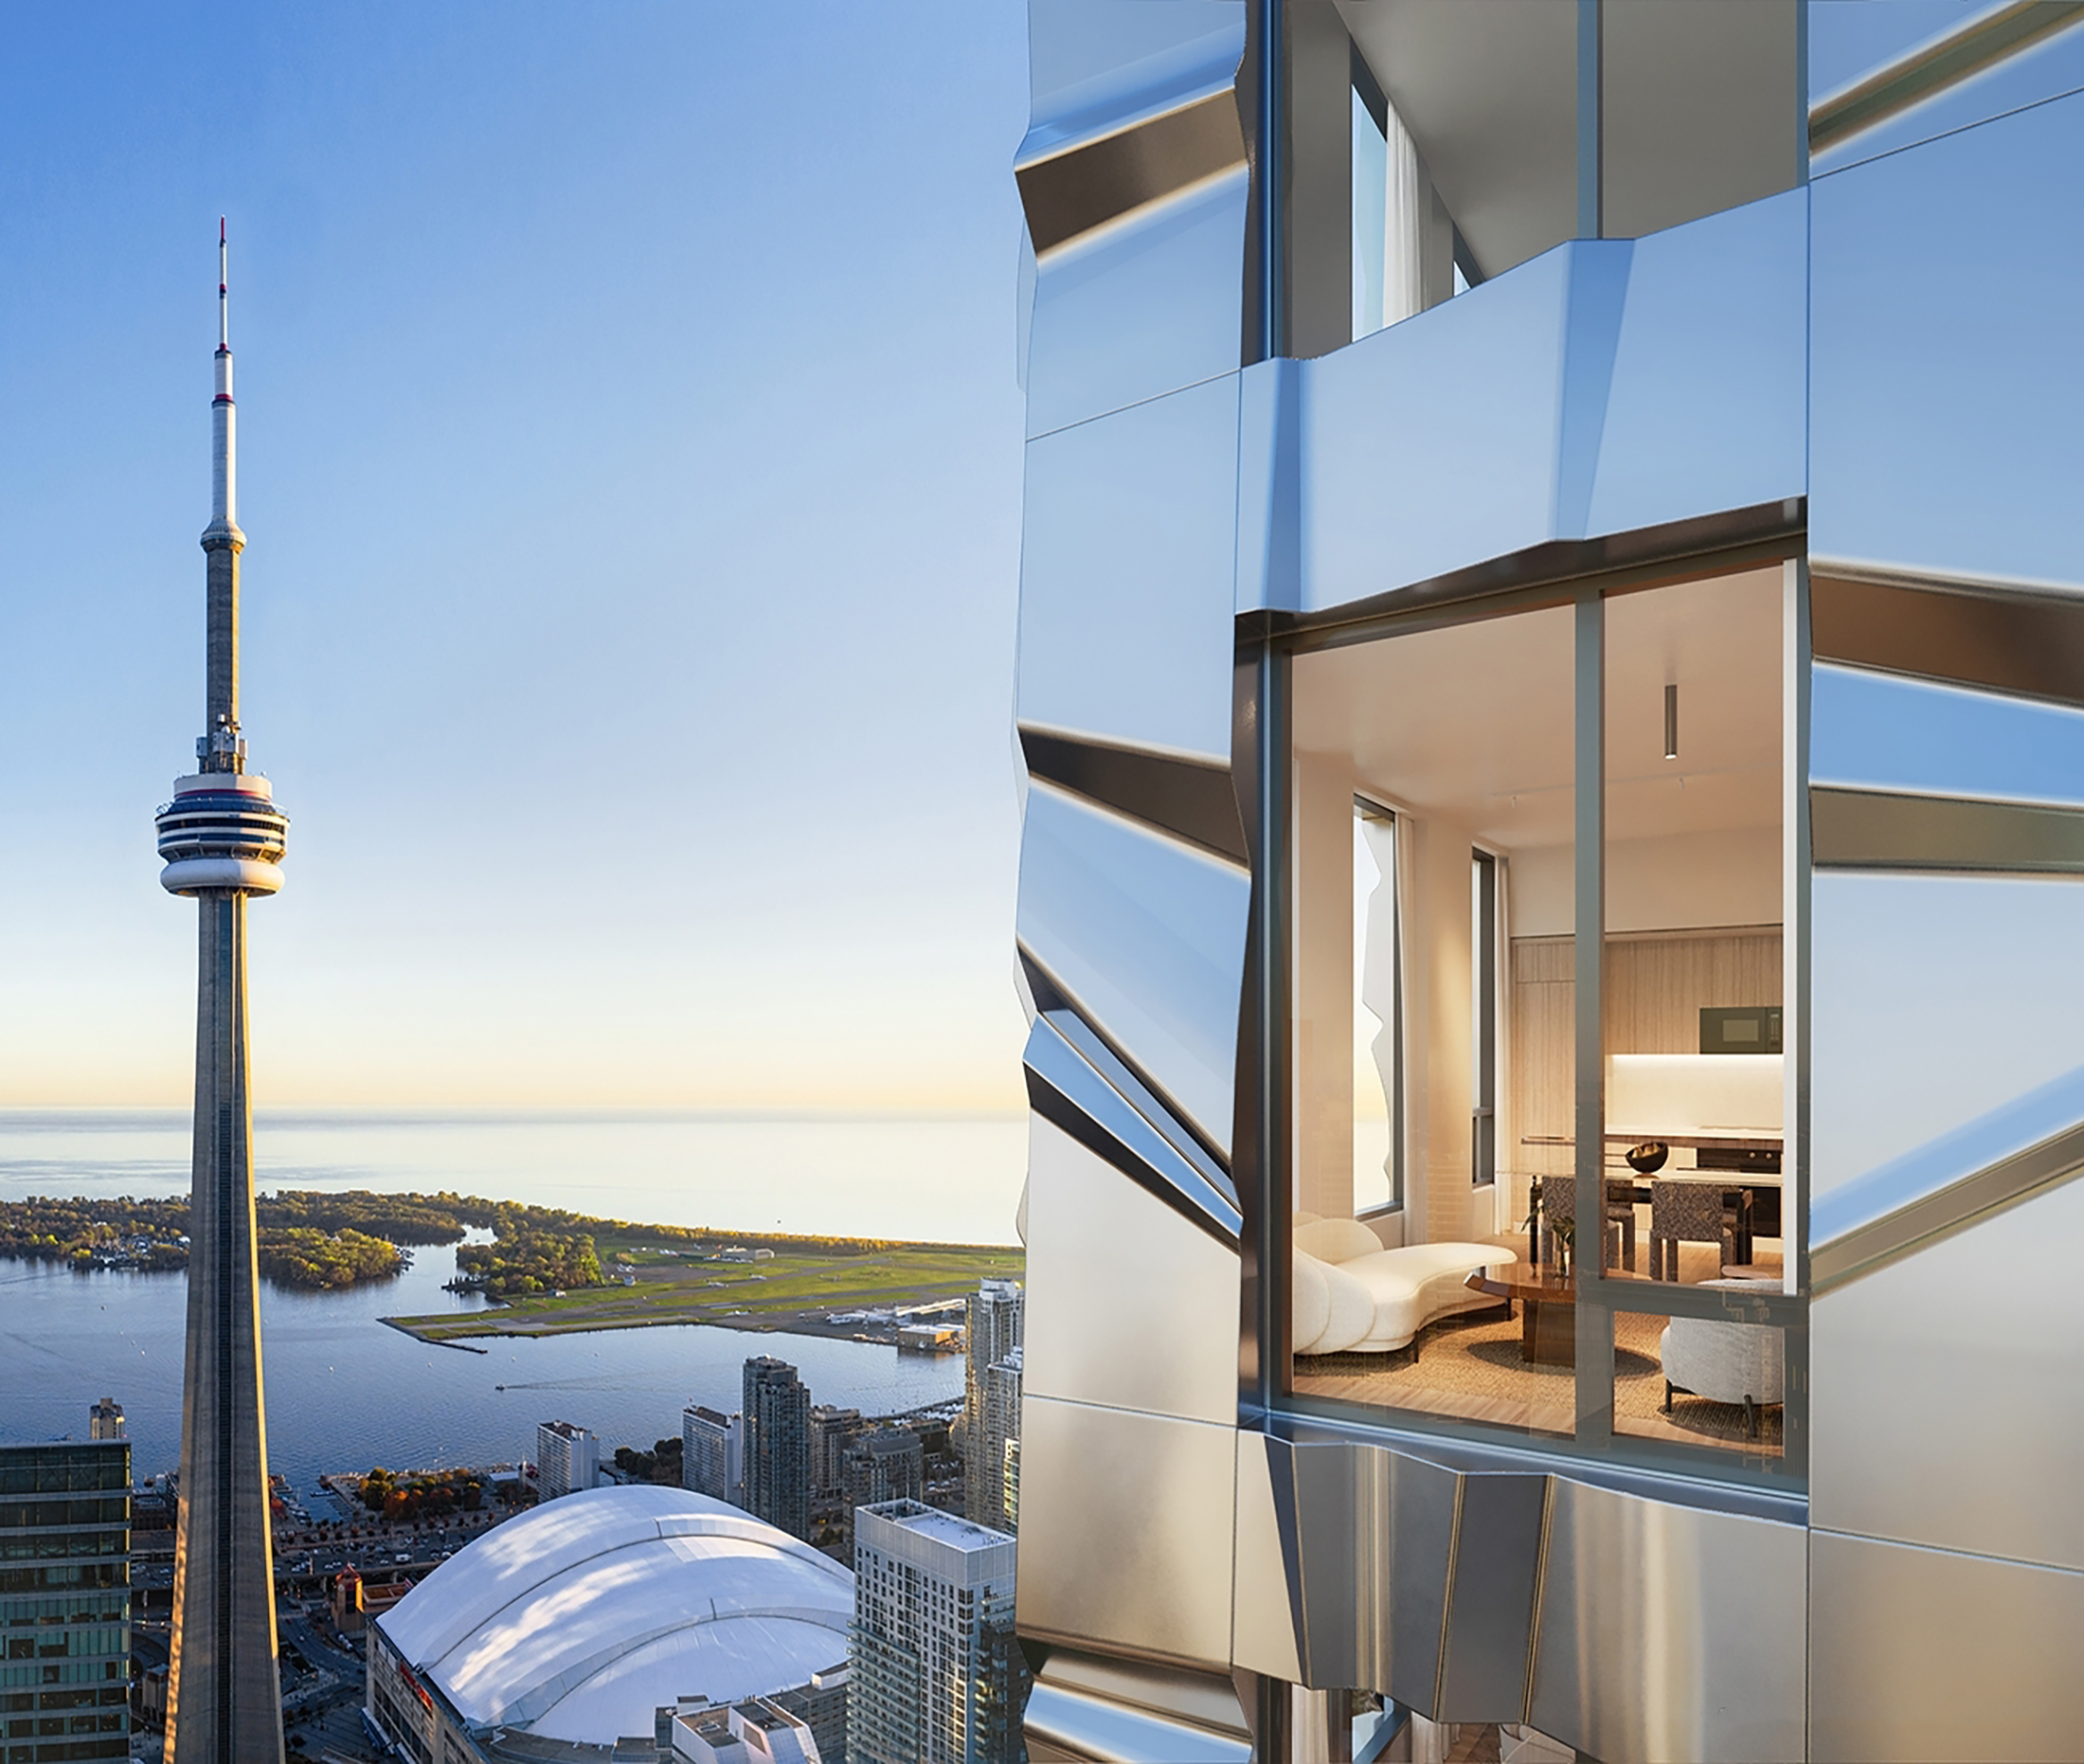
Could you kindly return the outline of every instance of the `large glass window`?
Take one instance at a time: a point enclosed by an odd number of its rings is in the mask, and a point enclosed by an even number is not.
[[[1337,0],[1336,6],[1286,7],[1284,245],[1287,332],[1280,352],[1314,357],[1436,305],[1574,238],[1636,238],[1797,187],[1804,175],[1806,99],[1800,85],[1801,6],[1793,0],[1603,0],[1594,8],[1550,0]]]
[[[1620,1224],[1602,1239],[1614,1325],[1613,1428],[1616,1433],[1776,1456],[1784,1430],[1784,1331],[1754,1320],[1670,1310],[1658,1292],[1675,1285],[1707,1300],[1785,1288],[1785,908],[1782,570],[1774,567],[1609,599],[1604,617],[1606,865],[1602,1043],[1605,1063],[1602,1162],[1609,1206]]]
[[[1523,1307],[1501,1297],[1529,1267],[1522,1223],[1529,1176],[1500,1151],[1523,1132],[1561,1139],[1567,1167],[1569,1121],[1516,1121],[1500,1015],[1500,957],[1523,910],[1536,933],[1570,932],[1572,895],[1572,612],[1562,607],[1298,656],[1293,665],[1294,757],[1290,776],[1294,919],[1292,947],[1294,1390],[1304,1395],[1569,1433],[1574,1406],[1568,1353],[1522,1360]],[[1523,1056],[1529,1073],[1554,1075],[1568,1099],[1572,1035],[1567,1002]],[[1369,1134],[1386,1128],[1392,1143],[1387,1181]],[[1536,1323],[1552,1334],[1562,1312],[1536,1300]]]
[[[1775,1472],[1786,1455],[1789,1362],[1801,1356],[1790,1171],[1787,909],[1794,877],[1783,842],[1789,728],[1782,707],[1790,589],[1778,567],[1299,652],[1289,671],[1290,1393],[1304,1399],[1574,1439],[1580,1449]],[[1594,801],[1580,801],[1578,765],[1596,760]],[[1580,1086],[1579,1050],[1597,1050],[1595,1083]]]

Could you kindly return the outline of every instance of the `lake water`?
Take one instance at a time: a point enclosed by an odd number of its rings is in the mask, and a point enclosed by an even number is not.
[[[461,1191],[651,1222],[949,1241],[1010,1243],[1026,1143],[1019,1122],[341,1113],[260,1115],[255,1133],[259,1186]],[[961,1360],[904,1356],[882,1345],[682,1324],[528,1340],[485,1339],[486,1355],[422,1343],[378,1323],[380,1316],[476,1308],[481,1301],[441,1290],[454,1272],[454,1251],[424,1247],[398,1280],[333,1295],[260,1288],[271,1466],[310,1495],[321,1471],[483,1463],[532,1457],[535,1423],[563,1418],[596,1431],[608,1449],[674,1434],[690,1399],[728,1412],[739,1408],[743,1359],[769,1351],[798,1365],[815,1401],[891,1413],[961,1394]],[[186,1276],[107,1271],[80,1275],[54,1265],[0,1260],[0,1443],[85,1435],[87,1406],[105,1394],[124,1405],[137,1475],[158,1474],[178,1463]],[[189,1182],[188,1118],[169,1111],[0,1111],[0,1197],[178,1194]]]
[[[270,1466],[309,1495],[322,1471],[476,1464],[533,1458],[536,1422],[563,1418],[595,1431],[606,1450],[678,1433],[681,1409],[692,1399],[728,1413],[739,1409],[743,1360],[768,1352],[796,1364],[816,1401],[889,1414],[961,1395],[962,1359],[905,1355],[878,1344],[691,1325],[670,1325],[536,1339],[484,1338],[485,1355],[421,1342],[376,1321],[383,1315],[478,1308],[482,1302],[440,1289],[454,1274],[454,1250],[421,1248],[411,1269],[394,1281],[332,1295],[260,1287]],[[136,1475],[157,1474],[178,1465],[187,1277],[109,1270],[79,1275],[59,1265],[0,1260],[0,1443],[85,1436],[88,1405],[106,1394],[124,1405]]]
[[[494,1111],[257,1111],[254,1139],[258,1187],[368,1188],[386,1192],[447,1189],[651,1223],[1010,1245],[1026,1157],[1026,1123],[1006,1118],[745,1117],[676,1113],[602,1114]],[[185,1193],[189,1179],[189,1121],[186,1110],[0,1110],[0,1197]]]

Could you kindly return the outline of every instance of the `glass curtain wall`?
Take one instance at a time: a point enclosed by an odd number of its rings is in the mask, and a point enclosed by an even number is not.
[[[1468,1423],[1555,1437],[1656,1463],[1718,1462],[1742,1473],[1782,1473],[1803,1319],[1783,1192],[1788,1096],[1785,935],[1790,872],[1782,841],[1790,729],[1783,711],[1789,573],[1774,565],[1691,583],[1310,650],[1293,656],[1288,767],[1291,1395],[1438,1426]],[[1588,755],[1602,786],[1586,804],[1575,784]],[[1600,1061],[1589,1090],[1578,1084],[1581,1049]],[[1579,960],[1587,924],[1599,927],[1590,966]]]
[[[1785,959],[1783,568],[1774,567],[1609,599],[1604,603],[1604,966],[1600,1017],[1604,1095],[1601,1163],[1608,1217],[1599,1265],[1613,1328],[1612,1428],[1617,1435],[1778,1457],[1785,1431],[1785,1331],[1749,1299],[1784,1290]],[[1657,1295],[1678,1287],[1685,1305]]]
[[[1804,177],[1805,106],[1798,77],[1803,9],[1796,0],[1608,0],[1594,8],[1548,0],[1336,0],[1336,6],[1286,7],[1288,197],[1284,242],[1290,311],[1285,353],[1317,356],[1444,302],[1573,238],[1635,238],[1794,188]]]
[[[1572,614],[1559,607],[1298,656],[1293,664],[1291,1031],[1294,1390],[1320,1397],[1569,1433],[1574,1403],[1559,1284],[1523,1298],[1535,1269],[1526,1251],[1525,1205],[1540,1172],[1568,1169],[1571,1034],[1568,1001],[1536,984],[1523,1046],[1506,1053],[1500,967],[1511,923],[1570,940],[1572,879]],[[1387,1167],[1374,1150],[1386,1131],[1391,1143]]]

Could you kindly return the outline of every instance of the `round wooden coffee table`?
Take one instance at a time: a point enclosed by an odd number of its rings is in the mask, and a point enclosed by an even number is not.
[[[1524,1361],[1559,1365],[1574,1365],[1575,1322],[1574,1313],[1575,1277],[1557,1273],[1552,1264],[1495,1263],[1473,1271],[1464,1282],[1469,1290],[1521,1304],[1522,1330],[1521,1357]]]

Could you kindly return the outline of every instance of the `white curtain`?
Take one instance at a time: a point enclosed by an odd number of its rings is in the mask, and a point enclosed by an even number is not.
[[[1382,323],[1388,326],[1416,314],[1424,309],[1423,238],[1430,199],[1415,145],[1392,105],[1388,110],[1385,222],[1382,281]]]

